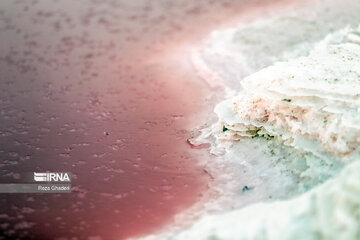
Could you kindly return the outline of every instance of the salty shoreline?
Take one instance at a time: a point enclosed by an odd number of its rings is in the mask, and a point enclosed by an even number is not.
[[[308,225],[302,225],[296,221],[297,216],[291,216],[291,211],[286,206],[280,217],[285,221],[282,226],[274,226],[269,223],[274,220],[275,211],[281,211],[282,206],[303,205],[298,213],[310,221],[322,217],[310,209],[318,207],[321,214],[328,214],[330,218],[339,211],[346,215],[350,222],[346,223],[340,221],[331,223],[338,226],[337,231],[326,228],[326,218],[323,224],[313,225],[315,229],[323,234],[319,239],[335,239],[339,236],[354,239],[358,236],[356,216],[334,198],[329,197],[334,204],[329,208],[313,205],[309,199],[313,197],[322,198],[330,192],[325,189],[330,186],[350,201],[349,195],[358,191],[356,181],[353,189],[346,181],[358,177],[353,170],[348,180],[346,174],[359,165],[355,162],[349,166],[337,177],[343,166],[342,161],[352,162],[356,158],[356,154],[347,160],[333,160],[339,157],[331,154],[337,151],[343,151],[340,155],[348,152],[352,147],[346,149],[338,142],[328,148],[329,152],[320,158],[313,152],[308,155],[291,150],[297,147],[298,142],[283,148],[280,143],[273,143],[274,132],[260,130],[261,123],[256,123],[252,129],[248,128],[250,120],[243,126],[236,125],[236,118],[230,113],[234,100],[230,100],[217,106],[215,111],[220,118],[219,124],[203,129],[199,138],[193,140],[194,144],[208,143],[212,145],[211,152],[221,156],[218,160],[233,167],[225,178],[232,182],[221,192],[244,190],[236,194],[226,196],[232,209],[239,209],[248,204],[260,201],[264,202],[247,207],[241,210],[222,209],[223,215],[205,215],[190,228],[173,235],[173,239],[205,239],[212,237],[219,239],[254,239],[259,236],[263,239],[298,239],[302,237],[316,237]],[[234,95],[236,90],[243,89],[239,81],[244,77],[276,62],[299,58],[308,55],[316,45],[342,43],[345,35],[350,36],[353,32],[347,33],[347,26],[356,26],[360,21],[360,16],[356,15],[360,5],[355,1],[346,1],[348,7],[343,7],[335,1],[324,0],[312,5],[306,5],[299,9],[232,28],[214,31],[202,47],[193,53],[193,61],[200,76],[205,79],[211,88],[223,87],[229,96]],[[256,210],[248,229],[238,230],[247,225],[246,220],[257,206],[266,213],[264,219]],[[272,105],[291,105],[294,99],[285,96]],[[241,103],[242,107],[251,106],[255,103],[251,99],[247,102]],[[243,140],[247,137],[259,136],[264,139]],[[355,35],[348,38],[356,44],[357,34],[355,30]],[[358,207],[359,201],[353,200],[351,207]],[[208,171],[216,176],[216,167]],[[296,30],[290,33],[284,30],[294,28],[294,23]],[[292,228],[297,229],[292,232],[284,228]],[[265,72],[264,79],[272,74]],[[344,65],[351,68],[351,62]],[[247,89],[257,89],[258,85]],[[271,207],[278,206],[272,212]],[[272,43],[275,48],[269,49]],[[262,220],[270,224],[262,224]],[[333,69],[340,64],[334,64]],[[281,94],[287,94],[285,89]],[[339,105],[338,110],[344,108]],[[337,79],[344,75],[334,77]],[[238,225],[239,229],[232,227]],[[309,179],[304,182],[304,177]],[[237,110],[242,114],[243,110]],[[347,190],[342,191],[343,186]],[[287,201],[282,199],[294,199]],[[284,235],[278,235],[282,231]]]

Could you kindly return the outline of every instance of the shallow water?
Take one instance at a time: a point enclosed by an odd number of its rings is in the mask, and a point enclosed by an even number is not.
[[[150,233],[171,222],[176,214],[202,199],[208,188],[207,184],[211,179],[200,160],[207,157],[203,151],[191,148],[187,143],[191,130],[209,120],[215,102],[220,98],[216,89],[212,89],[194,73],[189,60],[191,45],[196,43],[213,28],[228,19],[236,19],[235,15],[251,16],[250,11],[261,10],[264,14],[274,1],[260,1],[249,3],[222,1],[106,1],[0,1],[0,8],[0,123],[0,168],[2,182],[14,182],[23,172],[44,171],[68,171],[73,173],[73,192],[69,194],[7,194],[0,197],[0,239],[10,238],[43,239],[124,239],[131,236]]]

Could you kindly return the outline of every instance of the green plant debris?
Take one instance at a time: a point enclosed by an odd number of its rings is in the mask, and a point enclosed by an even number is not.
[[[261,136],[257,133],[261,130],[259,129],[255,130],[254,131],[254,135],[251,137],[253,138]]]
[[[226,125],[223,125],[222,131],[225,132],[229,129],[224,126]]]
[[[248,191],[254,188],[251,187],[248,187],[246,184],[242,189],[242,192]]]
[[[273,149],[272,148],[270,152],[271,156],[275,156],[275,153]]]
[[[258,130],[254,130],[254,134],[253,134],[252,138],[261,137],[265,138],[266,140],[270,140],[274,138],[275,137],[266,133],[262,134],[259,134],[259,131],[262,129],[256,129]]]
[[[282,99],[282,101],[289,102],[293,101],[290,99]]]

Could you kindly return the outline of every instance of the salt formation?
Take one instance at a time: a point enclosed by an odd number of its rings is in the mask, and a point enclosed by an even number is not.
[[[330,34],[342,29],[346,26],[356,27],[360,20],[360,1],[356,0],[315,0],[298,6],[286,11],[266,17],[260,18],[250,23],[242,22],[235,26],[225,29],[214,30],[195,54],[196,62],[201,63],[208,72],[212,72],[219,79],[223,79],[220,84],[224,84],[229,88],[238,90],[240,81],[245,77],[277,62],[308,55],[315,45]],[[204,76],[208,77],[208,73],[199,73]]]
[[[346,165],[340,174],[300,196],[292,199],[258,203],[226,213],[204,217],[187,230],[170,239],[220,239],[233,240],[271,239],[278,240],[285,239],[360,239],[360,161],[358,153],[360,142],[360,27],[354,29],[347,27],[328,36],[315,47],[308,55],[274,64],[247,77],[241,82],[242,90],[238,95],[217,105],[215,110],[220,121],[212,127],[212,135],[216,138],[215,148],[224,152],[232,152],[232,144],[245,138],[261,138],[288,146],[298,152],[315,156],[307,162],[310,172],[315,175],[337,164]],[[304,175],[309,174],[305,170]]]
[[[345,168],[339,176],[314,189],[299,197],[292,200],[269,203],[260,203],[252,205],[246,208],[219,215],[205,217],[195,224],[188,230],[171,239],[176,240],[202,239],[215,240],[225,239],[228,240],[250,240],[254,239],[269,240],[322,240],[336,240],[340,239],[347,240],[355,240],[360,239],[360,161],[356,161]]]
[[[215,110],[220,120],[217,135],[218,140],[235,140],[245,136],[264,136],[277,139],[292,147],[318,155],[326,152],[342,158],[350,156],[356,150],[360,140],[360,116],[359,112],[360,104],[360,40],[359,30],[347,29],[343,31],[344,37],[337,39],[338,43],[329,43],[328,39],[322,42],[306,57],[302,57],[284,62],[277,63],[245,78],[241,83],[243,89],[239,95],[218,105]]]

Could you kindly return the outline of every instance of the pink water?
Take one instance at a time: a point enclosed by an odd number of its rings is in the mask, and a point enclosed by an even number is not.
[[[7,194],[0,197],[0,239],[10,238],[39,239],[89,239],[120,239],[153,232],[170,223],[175,215],[201,199],[207,190],[207,182],[212,181],[203,168],[201,161],[206,155],[204,151],[191,148],[187,142],[192,130],[209,120],[214,103],[219,99],[218,90],[209,88],[195,73],[188,58],[190,49],[222,22],[237,19],[240,15],[251,20],[252,12],[264,14],[275,1],[217,1],[209,0],[193,1],[189,0],[177,1],[98,1],[51,1],[47,0],[13,1],[0,2],[0,106],[0,170],[4,181],[16,180],[18,173],[38,171],[68,171],[73,173],[73,194]]]

